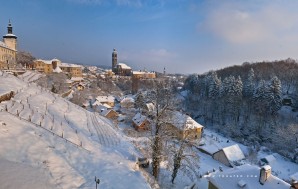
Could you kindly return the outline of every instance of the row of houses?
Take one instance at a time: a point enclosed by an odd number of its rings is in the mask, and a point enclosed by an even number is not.
[[[82,66],[76,64],[64,63],[57,59],[47,60],[37,59],[39,60],[35,60],[33,64],[33,69],[46,74],[50,74],[54,72],[58,73],[63,72],[68,74],[72,77],[81,77],[83,76],[82,69],[83,69]]]
[[[189,116],[180,112],[176,111],[168,111],[163,123],[168,133],[176,136],[181,139],[185,139],[185,138],[193,140],[198,139],[198,140],[202,137],[203,129],[204,127],[198,123]],[[131,97],[126,97],[122,99],[116,98],[113,96],[97,96],[93,101],[90,99],[82,105],[85,108],[90,107],[104,116],[114,120],[118,115],[117,111],[114,110],[115,102],[119,102],[121,108],[129,109],[134,107],[134,99]],[[141,112],[137,112],[132,118],[132,126],[138,131],[142,131],[149,130],[151,123],[150,119],[146,116],[141,114]],[[147,109],[145,110],[153,112],[154,110],[154,106],[151,102],[146,104]]]

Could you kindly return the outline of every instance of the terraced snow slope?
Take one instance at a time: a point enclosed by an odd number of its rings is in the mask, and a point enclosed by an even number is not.
[[[133,146],[122,138],[114,129],[110,121],[96,114],[87,111],[78,106],[71,103],[37,86],[33,83],[30,84],[10,75],[0,72],[0,91],[16,91],[15,96],[9,101],[1,102],[0,107],[0,160],[11,162],[7,167],[0,169],[0,180],[2,185],[2,178],[7,178],[3,182],[7,188],[20,188],[17,182],[10,181],[22,175],[31,174],[31,178],[39,178],[40,174],[44,175],[42,181],[29,179],[23,181],[28,186],[34,189],[39,182],[46,183],[42,188],[95,188],[94,176],[98,176],[101,180],[99,188],[150,188],[143,177],[140,172],[134,170],[135,165],[134,161],[136,152]],[[13,173],[17,170],[18,174]]]

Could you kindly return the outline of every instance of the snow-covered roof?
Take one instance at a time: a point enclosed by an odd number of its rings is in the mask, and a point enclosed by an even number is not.
[[[297,172],[289,177],[292,178],[290,179],[297,181],[298,181],[298,172]]]
[[[52,64],[53,61],[61,62],[59,59],[55,58],[50,60],[37,59],[36,61],[44,62],[46,64]]]
[[[73,77],[72,76],[71,81],[80,81],[85,80],[81,77]]]
[[[155,107],[153,103],[146,103],[146,108],[147,106],[148,111],[154,111],[155,109]]]
[[[102,109],[100,112],[101,115],[104,116],[108,115],[109,112],[114,110],[110,109],[112,110]]]
[[[176,111],[173,111],[169,114],[171,114],[171,120],[170,118],[169,122],[176,127],[181,130],[186,130],[190,129],[203,128],[203,126],[198,123],[189,116],[180,112]]]
[[[204,145],[199,147],[199,149],[201,149],[207,153],[211,155],[215,153],[216,152],[218,152],[221,148],[221,146],[220,146],[215,143],[211,144],[206,144]]]
[[[155,72],[139,71],[133,71],[133,74],[154,74]]]
[[[108,102],[114,102],[115,98],[116,97],[110,96],[98,96],[97,95],[96,100],[101,103]]]
[[[122,99],[120,103],[122,104],[123,103],[133,103],[136,101],[131,97],[124,97],[126,98]]]
[[[290,185],[284,181],[275,176],[271,175],[269,177],[264,184],[265,185],[261,185],[259,181],[260,169],[259,167],[247,164],[244,165],[240,166],[239,166],[220,172],[220,171],[213,173],[207,177],[208,180],[219,189],[237,189],[241,188],[240,185],[242,185],[242,188],[253,189],[289,189]]]
[[[48,60],[38,59],[36,61],[42,62],[46,64],[52,64],[52,60]]]
[[[13,50],[14,49],[12,49],[4,43],[5,42],[0,41],[0,46],[5,48]]]
[[[225,154],[227,158],[230,162],[241,160],[245,158],[245,157],[242,151],[238,145],[239,144],[237,144],[223,148],[222,149]]]
[[[96,102],[95,100],[92,104],[92,106],[98,106],[102,105],[102,103],[96,100]]]
[[[55,58],[50,61],[62,62],[59,60],[59,59]]]
[[[56,73],[61,73],[62,71],[60,67],[58,66],[52,71]]]
[[[61,63],[60,67],[83,67],[80,65],[69,63]]]
[[[132,119],[132,120],[136,125],[140,126],[143,122],[147,120],[146,116],[144,116],[139,113],[137,113]]]
[[[130,69],[132,68],[128,66],[124,63],[118,63],[117,66],[121,66],[122,69]]]
[[[4,35],[5,38],[5,36],[9,37],[16,37],[16,35],[12,34],[8,34]]]

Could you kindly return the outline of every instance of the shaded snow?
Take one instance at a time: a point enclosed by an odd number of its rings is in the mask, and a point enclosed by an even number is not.
[[[2,76],[0,71],[0,91],[16,91],[15,97],[9,101],[0,103],[0,144],[0,158],[5,161],[9,160],[14,164],[32,167],[32,169],[26,169],[28,176],[37,174],[40,170],[47,180],[32,180],[27,182],[26,188],[42,188],[35,186],[41,183],[48,183],[48,188],[94,188],[94,177],[97,176],[101,180],[99,188],[150,188],[145,179],[140,172],[135,170],[135,156],[138,152],[134,149],[133,145],[120,136],[110,121],[95,113],[88,112],[80,107],[69,102],[33,84],[29,84],[13,76]],[[6,175],[10,177],[7,173],[9,167],[3,169],[1,165],[0,175]],[[4,188],[17,188],[15,184]],[[4,111],[7,106],[8,112]]]

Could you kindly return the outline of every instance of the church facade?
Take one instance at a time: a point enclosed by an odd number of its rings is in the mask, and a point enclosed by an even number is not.
[[[0,41],[0,69],[14,69],[16,65],[17,44],[17,36],[13,34],[13,28],[11,22],[9,21],[7,29],[7,34],[3,36],[3,39],[4,40]]]

